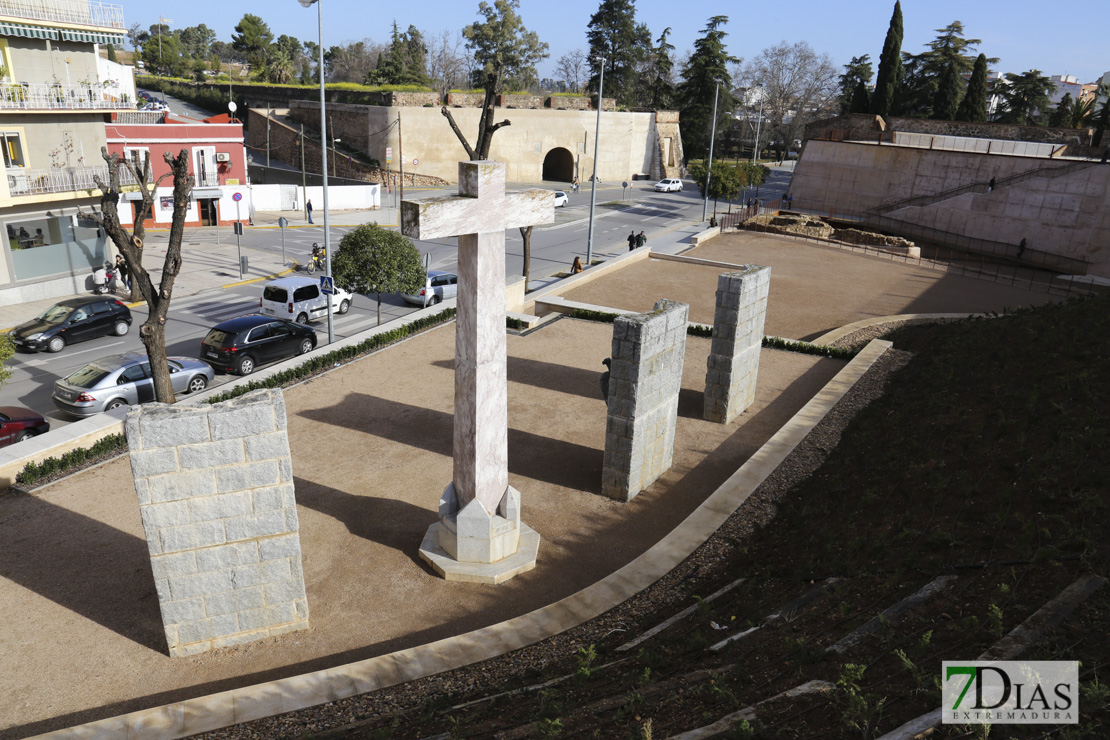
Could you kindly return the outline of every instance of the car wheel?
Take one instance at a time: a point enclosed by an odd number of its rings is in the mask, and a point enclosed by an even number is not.
[[[301,324],[306,324],[308,321],[308,316],[304,313],[300,313],[297,317],[295,322]]]
[[[312,340],[308,338],[306,338],[301,342],[299,354],[305,354],[311,351],[314,347]]]
[[[207,387],[208,381],[206,377],[201,374],[190,379],[187,388],[187,392],[194,393],[202,391]]]
[[[435,305],[439,304],[442,300],[440,296],[436,295],[432,297],[430,301],[430,305]]]
[[[118,398],[111,401],[106,405],[104,409],[105,411],[115,409],[127,405],[126,401]]]
[[[241,375],[246,375],[251,373],[255,368],[255,361],[249,356],[242,356],[237,363],[237,372]]]
[[[345,299],[342,300],[338,311],[341,315],[345,314],[349,311],[350,305],[350,301]]]
[[[17,435],[14,441],[16,443],[20,442],[26,439],[32,438],[39,435],[33,430],[24,430]]]
[[[114,334],[117,336],[123,336],[127,334],[129,330],[129,325],[126,321],[120,320],[115,323],[114,328]]]
[[[64,348],[66,343],[64,338],[60,336],[55,336],[50,339],[47,345],[48,351],[54,353],[60,352]]]

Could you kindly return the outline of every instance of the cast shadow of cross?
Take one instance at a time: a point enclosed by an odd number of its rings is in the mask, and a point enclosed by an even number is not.
[[[4,499],[5,516],[0,523],[0,576],[151,650],[164,654],[168,652],[146,541],[97,520],[30,495],[20,495]]]
[[[320,422],[340,425],[350,429],[452,458],[453,415],[441,411],[358,393],[350,393],[336,407],[301,411],[300,415]],[[508,432],[509,472],[514,475],[549,483],[555,486],[600,494],[603,461],[603,450],[535,434],[509,427]]]

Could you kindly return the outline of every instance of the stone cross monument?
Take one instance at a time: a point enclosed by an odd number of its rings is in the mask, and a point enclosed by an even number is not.
[[[507,378],[505,306],[505,229],[554,222],[554,193],[537,189],[516,193],[505,193],[505,164],[489,161],[459,163],[459,195],[402,202],[401,216],[402,234],[423,240],[459,236],[453,451],[453,479],[444,492],[439,505],[440,521],[429,528],[421,547],[421,556],[448,580],[497,583],[534,567],[540,536],[520,521],[520,494],[508,485],[507,436]]]

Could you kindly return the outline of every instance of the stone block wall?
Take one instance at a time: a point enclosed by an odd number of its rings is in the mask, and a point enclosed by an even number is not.
[[[614,323],[602,487],[603,495],[627,502],[653,482],[671,466],[683,367],[689,306],[669,300],[659,300],[650,313],[618,317]]]
[[[726,424],[731,422],[754,402],[769,290],[771,267],[747,264],[744,270],[721,274],[718,279],[711,350],[707,363],[703,414],[706,420]]]
[[[498,105],[501,107],[519,109],[540,109],[544,107],[544,98],[541,96],[525,94],[505,94],[499,96]]]
[[[962,122],[902,117],[888,117],[884,119],[886,129],[883,138],[884,142],[891,141],[896,132],[923,134],[937,136],[968,137],[1044,143],[1073,146],[1082,146],[1090,143],[1087,129],[1055,128],[981,122]],[[828,139],[856,141],[876,141],[879,132],[875,124],[876,116],[869,114],[845,114],[836,117],[814,121],[806,125],[804,139]]]
[[[284,401],[280,390],[259,390],[215,406],[183,407],[154,404],[132,408],[125,423],[131,463],[170,655],[180,657],[309,627]]]
[[[447,97],[447,105],[451,107],[470,108],[481,108],[484,102],[484,92],[472,93],[460,93],[450,92]]]
[[[557,95],[552,95],[547,98],[545,104],[547,108],[558,110],[591,110],[591,98],[584,95],[579,96]]]

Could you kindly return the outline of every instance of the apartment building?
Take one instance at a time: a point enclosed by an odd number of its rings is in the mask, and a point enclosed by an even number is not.
[[[131,87],[98,71],[99,45],[111,43],[122,47],[126,30],[122,7],[91,0],[0,0],[0,147],[3,153],[3,175],[0,179],[0,219],[6,232],[0,264],[0,306],[83,291],[89,274],[109,256],[107,240],[92,221],[82,217],[101,202],[92,176],[108,177],[101,150],[107,144],[106,127],[113,114],[136,109]]]

